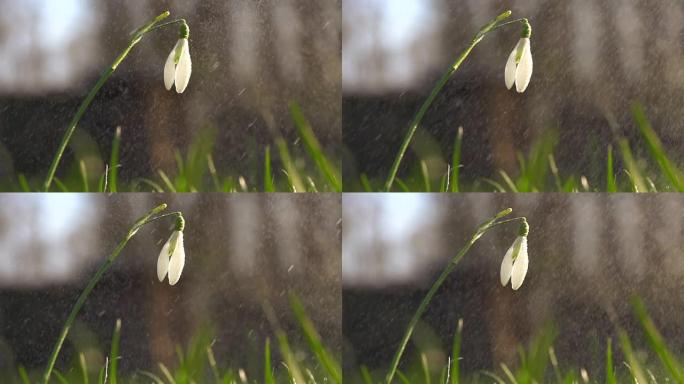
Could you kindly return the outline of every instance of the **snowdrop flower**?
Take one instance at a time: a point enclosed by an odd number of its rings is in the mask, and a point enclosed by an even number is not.
[[[184,222],[183,218],[179,217],[176,223],[176,227],[167,241],[162,248],[158,258],[157,269],[157,273],[159,281],[162,282],[168,273],[169,285],[175,285],[180,278],[185,262],[185,256],[183,236]]]
[[[527,235],[529,231],[529,227],[526,221],[522,222],[519,235],[506,253],[501,265],[500,277],[502,286],[506,286],[510,280],[513,291],[519,289],[523,282],[527,272],[529,263],[527,241]]]
[[[192,67],[188,43],[189,29],[186,23],[182,23],[180,29],[180,37],[167,59],[164,68],[164,83],[167,90],[170,90],[175,83],[177,93],[183,93],[187,86],[190,78]]]
[[[517,92],[521,93],[525,91],[529,84],[533,70],[533,63],[530,45],[531,28],[527,20],[524,20],[522,36],[509,56],[508,60],[505,67],[505,81],[507,89],[511,89],[515,82]]]

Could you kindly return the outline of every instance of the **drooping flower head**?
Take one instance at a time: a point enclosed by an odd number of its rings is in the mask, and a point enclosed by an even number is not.
[[[175,285],[179,280],[185,264],[185,257],[183,233],[185,223],[182,216],[178,216],[175,228],[170,237],[162,248],[158,258],[157,269],[158,281],[162,282],[168,273],[169,285]]]
[[[523,282],[527,273],[529,264],[527,240],[527,236],[529,232],[529,226],[526,220],[523,219],[518,236],[506,253],[501,265],[500,277],[502,286],[506,286],[510,280],[513,291],[519,289]]]
[[[521,93],[525,91],[529,84],[533,69],[533,63],[530,44],[531,27],[528,21],[524,18],[523,23],[523,30],[520,39],[507,60],[505,68],[505,82],[508,89],[511,89],[515,82],[517,92]]]
[[[180,27],[179,39],[167,59],[164,68],[164,83],[167,90],[170,90],[175,83],[177,93],[183,93],[189,82],[192,69],[192,65],[190,56],[188,39],[189,35],[189,28],[187,24],[183,22]]]

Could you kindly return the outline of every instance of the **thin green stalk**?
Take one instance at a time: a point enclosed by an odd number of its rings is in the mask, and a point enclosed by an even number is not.
[[[459,319],[457,326],[456,332],[454,338],[452,349],[452,357],[450,371],[451,371],[450,380],[450,384],[459,384],[460,380],[460,355],[462,339],[463,319]]]
[[[448,276],[455,268],[460,261],[481,236],[485,234],[491,228],[504,222],[498,222],[498,220],[510,214],[513,210],[509,208],[500,212],[489,220],[480,225],[471,238],[450,261],[425,296],[411,319],[395,353],[385,382],[391,384],[397,370],[401,358],[415,327],[425,311],[428,305],[438,290],[445,281]]]
[[[119,125],[116,129],[114,138],[112,144],[112,148],[110,157],[109,174],[109,188],[110,192],[117,192],[118,166],[119,168],[119,153],[121,138],[121,128]]]
[[[399,151],[390,170],[389,175],[385,184],[385,190],[390,192],[401,162],[418,127],[427,111],[439,93],[469,55],[474,48],[484,37],[488,33],[494,29],[499,23],[507,18],[511,16],[511,11],[506,11],[490,21],[490,22],[481,28],[469,45],[458,57],[454,63],[442,76],[435,85],[427,99],[423,103],[417,113],[414,117],[407,133],[404,138]]]
[[[450,192],[459,192],[459,183],[460,165],[461,151],[463,135],[463,127],[459,127],[457,133],[455,141],[454,148],[452,156],[451,177],[451,185]]]
[[[119,243],[114,250],[100,267],[90,280],[86,287],[78,298],[67,318],[54,347],[43,377],[43,383],[47,384],[54,368],[55,363],[65,340],[77,316],[89,295],[104,274],[112,265],[128,242],[137,232],[142,226],[156,220],[153,216],[166,209],[167,204],[161,204],[148,212],[134,223],[126,235]]]
[[[110,384],[117,384],[118,374],[118,370],[119,350],[121,331],[121,319],[117,319],[115,326],[111,345],[109,362],[109,366]]]
[[[80,120],[101,88],[142,37],[148,32],[157,24],[169,16],[169,12],[165,11],[137,30],[128,45],[105,72],[100,77],[81,104],[69,124],[51,164],[43,186],[45,192],[49,191],[51,185],[57,168],[60,162],[66,148]]]

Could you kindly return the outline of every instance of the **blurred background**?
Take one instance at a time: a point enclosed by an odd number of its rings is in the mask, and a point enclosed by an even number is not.
[[[249,377],[262,377],[263,348],[267,337],[271,337],[273,361],[283,361],[275,346],[274,328],[265,315],[264,305],[270,305],[300,359],[308,354],[302,332],[290,308],[288,294],[293,293],[298,296],[326,346],[338,360],[341,353],[340,198],[333,194],[300,196],[294,194],[229,196],[224,194],[183,194],[165,195],[139,194],[99,195],[79,194],[5,194],[0,197],[0,380],[10,383],[20,363],[30,371],[43,369],[59,332],[74,302],[96,270],[124,236],[134,221],[154,206],[164,202],[169,204],[168,211],[182,210],[186,220],[185,239],[186,265],[179,283],[172,287],[157,280],[156,265],[160,249],[172,232],[174,219],[160,220],[142,227],[94,290],[83,308],[58,360],[57,368],[64,372],[72,365],[77,352],[85,354],[93,372],[99,370],[107,356],[116,318],[122,319],[120,372],[125,376],[138,369],[158,372],[157,363],[161,362],[172,369],[178,365],[175,346],[186,348],[191,339],[208,334],[219,366],[223,369],[243,368]]]
[[[96,180],[104,171],[104,162],[108,162],[116,126],[122,127],[120,175],[123,181],[152,177],[161,169],[172,177],[177,173],[175,152],[186,155],[194,143],[195,151],[211,152],[219,174],[244,177],[249,186],[261,180],[265,147],[282,135],[296,156],[303,144],[298,139],[288,108],[290,101],[299,104],[326,152],[335,163],[339,162],[340,122],[340,0],[290,0],[239,1],[119,0],[0,0],[0,167],[0,188],[17,188],[17,174],[25,174],[30,182],[44,177],[64,131],[79,104],[104,70],[127,45],[131,32],[164,10],[171,11],[171,19],[186,18],[190,27],[190,50],[194,69],[188,88],[181,96],[163,87],[163,64],[178,38],[178,28],[174,26],[146,35],[105,85],[81,121],[57,175],[67,183],[79,173],[77,160],[83,160]]]
[[[450,161],[458,126],[464,129],[461,176],[469,189],[477,189],[476,181],[481,178],[494,178],[500,169],[515,177],[520,171],[516,152],[528,153],[536,140],[554,146],[557,165],[565,174],[584,175],[593,183],[605,176],[606,148],[619,134],[635,144],[641,140],[630,110],[631,102],[641,102],[675,164],[682,164],[682,102],[684,98],[684,72],[681,63],[684,58],[684,4],[675,0],[652,2],[629,0],[586,1],[582,0],[555,2],[533,0],[344,0],[343,5],[343,129],[345,190],[360,190],[360,174],[366,174],[374,185],[379,185],[386,177],[412,118],[437,81],[484,24],[506,9],[512,9],[513,18],[527,17],[533,30],[531,47],[534,61],[534,71],[529,88],[522,94],[506,90],[504,82],[504,66],[509,54],[519,39],[521,28],[516,24],[489,34],[475,49],[430,108],[400,169],[399,177],[409,181],[419,173],[419,159],[424,160],[434,178],[443,176]]]
[[[499,363],[519,368],[519,348],[530,345],[541,334],[556,334],[554,346],[559,364],[566,368],[587,368],[590,378],[601,381],[604,371],[606,342],[609,337],[613,339],[616,370],[625,370],[616,339],[618,325],[626,329],[642,358],[646,358],[645,343],[629,302],[632,295],[639,295],[644,301],[657,327],[676,356],[684,354],[684,338],[681,331],[681,314],[684,309],[684,254],[684,219],[678,214],[684,207],[684,198],[680,195],[591,194],[587,195],[551,194],[346,194],[343,198],[344,231],[342,240],[343,320],[345,379],[358,383],[359,366],[364,363],[372,371],[387,372],[392,357],[411,317],[422,299],[448,262],[471,237],[478,225],[507,207],[513,207],[513,216],[526,216],[529,223],[529,271],[519,291],[500,286],[500,262],[518,234],[518,224],[501,225],[486,233],[462,260],[433,299],[417,328],[400,367],[406,372],[419,361],[418,352],[425,353],[437,375],[447,362],[458,319],[464,320],[461,366],[465,376],[480,370],[499,371]],[[549,352],[541,348],[542,359]]]

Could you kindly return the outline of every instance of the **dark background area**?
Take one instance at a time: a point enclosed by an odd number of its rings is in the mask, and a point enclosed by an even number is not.
[[[534,61],[534,71],[529,88],[522,94],[506,90],[504,83],[504,64],[520,35],[520,26],[509,26],[488,35],[474,50],[432,105],[416,135],[399,172],[399,177],[413,178],[418,168],[418,159],[425,160],[433,177],[440,178],[450,161],[458,126],[464,127],[461,174],[467,190],[480,178],[496,178],[500,168],[515,177],[520,172],[516,152],[527,153],[535,140],[550,133],[558,143],[555,155],[562,174],[585,175],[593,185],[603,181],[608,146],[619,134],[645,149],[630,111],[632,102],[641,102],[675,164],[681,163],[682,111],[684,75],[680,65],[684,54],[684,6],[678,1],[649,2],[630,0],[549,2],[536,0],[500,1],[429,0],[422,2],[375,0],[351,0],[343,3],[343,129],[345,190],[360,190],[359,175],[365,174],[378,185],[385,179],[413,116],[444,71],[451,65],[482,25],[506,9],[514,11],[511,19],[527,17],[532,25],[531,47]]]

